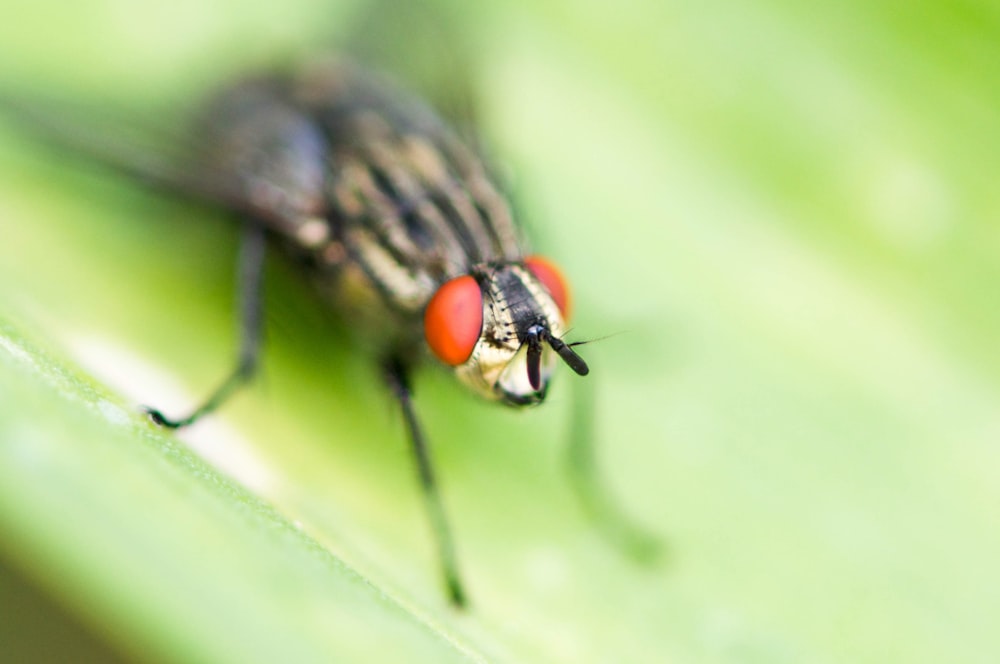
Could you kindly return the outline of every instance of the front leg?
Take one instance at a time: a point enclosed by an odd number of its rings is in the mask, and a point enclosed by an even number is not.
[[[465,607],[466,597],[459,575],[453,541],[435,478],[430,452],[413,408],[408,368],[399,360],[395,358],[386,363],[385,372],[387,383],[401,406],[417,468],[423,497],[439,552],[444,580],[450,600],[456,607]]]

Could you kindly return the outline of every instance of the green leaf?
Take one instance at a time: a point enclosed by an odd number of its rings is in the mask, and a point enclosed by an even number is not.
[[[379,657],[433,661],[479,660],[475,650],[414,606],[380,588],[282,514],[137,417],[129,409],[32,346],[7,324],[0,328],[3,370],[0,374],[2,456],[0,494],[7,552],[48,590],[58,594],[89,623],[105,633],[128,632],[120,646],[143,659],[150,652],[188,661],[322,661],[324,651],[356,661],[367,658],[377,642]]]
[[[1000,26],[990,6],[964,2],[791,4],[535,2],[489,7],[441,0],[472,44],[481,129],[512,174],[535,243],[573,278],[577,338],[611,337],[580,348],[592,369],[601,470],[629,513],[667,541],[669,557],[655,567],[640,567],[607,545],[574,499],[562,457],[575,377],[564,372],[545,407],[518,415],[472,399],[436,368],[418,377],[418,407],[430,435],[473,606],[457,613],[445,601],[398,414],[347,322],[326,311],[281,259],[269,266],[267,354],[263,379],[208,421],[176,437],[156,430],[138,414],[138,403],[181,413],[221,378],[233,353],[232,278],[236,229],[210,210],[163,198],[43,148],[6,122],[0,128],[0,560],[52,605],[29,635],[62,621],[79,622],[101,644],[132,659],[157,661],[882,662],[992,661],[998,642],[1000,532],[992,509],[1000,502],[1000,354],[998,211]],[[366,2],[90,2],[77,4],[16,2],[0,31],[0,87],[139,111],[167,126],[219,79],[344,37]],[[13,613],[26,593],[0,590],[0,612]]]

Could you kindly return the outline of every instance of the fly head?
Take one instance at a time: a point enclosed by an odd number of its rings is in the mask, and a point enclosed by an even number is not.
[[[529,257],[523,261],[476,266],[469,274],[456,277],[444,283],[430,300],[424,316],[425,337],[430,349],[440,360],[454,368],[460,380],[482,396],[514,406],[534,405],[544,400],[558,357],[579,375],[585,375],[590,371],[583,359],[561,338],[565,331],[569,300],[565,281],[553,265],[541,258]]]

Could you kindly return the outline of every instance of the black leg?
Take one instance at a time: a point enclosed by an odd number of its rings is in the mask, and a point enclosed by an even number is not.
[[[595,408],[593,387],[586,381],[574,381],[575,388],[573,413],[567,457],[570,480],[584,509],[602,534],[611,544],[639,562],[650,563],[659,558],[663,548],[660,540],[632,522],[610,494],[600,475],[595,452],[594,421]]]
[[[466,597],[459,576],[455,552],[451,534],[435,479],[429,450],[414,411],[407,370],[399,360],[391,360],[386,367],[386,380],[400,403],[417,465],[423,496],[439,551],[444,579],[450,599],[455,606],[462,607],[466,606]]]
[[[218,388],[199,406],[185,417],[174,419],[167,418],[157,409],[145,408],[154,423],[171,428],[181,428],[192,424],[224,403],[233,392],[251,379],[257,367],[262,338],[263,278],[266,250],[266,239],[263,227],[251,222],[246,222],[241,243],[238,270],[238,281],[241,334],[239,355],[235,367]]]

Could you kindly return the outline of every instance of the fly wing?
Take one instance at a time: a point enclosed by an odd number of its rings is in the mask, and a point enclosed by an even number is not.
[[[296,80],[292,77],[274,76],[246,80],[226,89],[210,103],[195,132],[201,146],[194,160],[200,170],[212,179],[221,179],[243,210],[267,223],[272,230],[294,239],[313,219],[327,223],[328,209],[324,187],[328,165],[328,142],[322,130],[295,97]]]
[[[405,81],[407,88],[417,93],[441,114],[465,142],[474,146],[478,144],[476,133],[476,91],[473,84],[476,67],[476,51],[470,47],[469,22],[456,15],[454,6],[448,3],[428,2],[413,2],[409,0],[374,0],[365,4],[347,33],[347,38],[338,50],[367,67],[390,74],[398,81]]]
[[[99,110],[77,103],[38,97],[3,94],[0,98],[0,118],[7,119],[35,139],[61,154],[77,157],[82,161],[127,176],[151,188],[205,202],[258,220],[277,232],[289,232],[295,214],[284,199],[262,193],[269,188],[259,186],[271,173],[261,172],[257,178],[253,169],[241,162],[220,160],[217,140],[209,135],[211,113],[207,113],[192,131],[189,123],[180,123],[168,130],[139,119],[140,113],[127,114],[105,108]],[[290,198],[302,200],[301,192]]]

